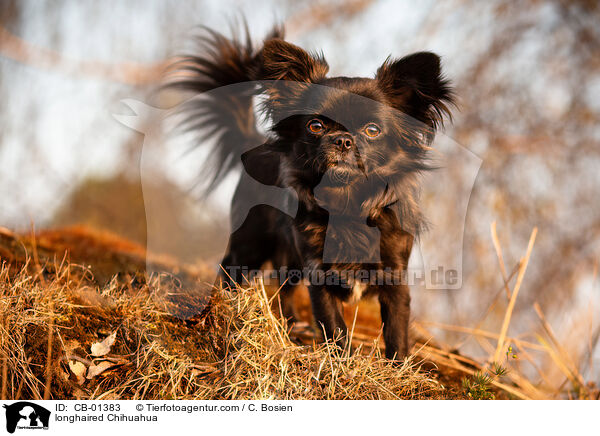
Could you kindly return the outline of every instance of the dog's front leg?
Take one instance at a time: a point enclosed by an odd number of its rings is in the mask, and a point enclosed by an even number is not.
[[[339,307],[340,303],[334,295],[323,286],[314,285],[310,285],[309,290],[313,315],[318,328],[323,332],[326,340],[334,339],[337,345],[344,349],[347,341],[347,328]]]
[[[401,360],[408,355],[408,333],[410,313],[410,297],[408,285],[388,285],[381,288],[379,292],[379,298],[383,328],[383,334],[386,348],[385,352],[387,359]]]

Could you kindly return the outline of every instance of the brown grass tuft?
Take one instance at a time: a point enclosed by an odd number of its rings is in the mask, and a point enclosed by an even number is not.
[[[333,349],[327,344],[298,345],[290,337],[283,322],[272,314],[271,303],[263,289],[217,290],[201,320],[193,324],[171,317],[169,313],[177,283],[167,276],[155,277],[136,287],[114,280],[105,287],[93,287],[88,280],[90,273],[76,266],[63,264],[50,273],[46,267],[35,268],[28,262],[18,273],[12,274],[5,263],[0,270],[0,305],[2,317],[0,352],[5,361],[2,380],[3,396],[7,399],[39,398],[140,399],[374,399],[426,398],[443,396],[443,386],[418,368],[413,359],[396,366],[382,357],[378,346],[365,353],[360,347],[352,356]],[[91,356],[90,347],[115,331],[116,341],[106,356]],[[98,375],[93,374],[100,368],[107,368]]]

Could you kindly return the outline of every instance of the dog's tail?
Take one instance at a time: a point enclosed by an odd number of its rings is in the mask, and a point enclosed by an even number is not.
[[[190,92],[197,97],[189,100],[181,107],[185,115],[181,126],[186,130],[198,132],[198,143],[211,142],[214,147],[210,151],[202,173],[205,178],[207,192],[218,185],[234,168],[241,164],[239,156],[250,148],[264,144],[264,138],[257,129],[253,97],[259,93],[258,85],[224,87],[252,81],[260,80],[262,46],[258,47],[253,46],[246,24],[242,36],[229,38],[211,29],[203,28],[204,34],[199,37],[201,54],[186,56],[174,63],[171,68],[172,76],[165,86]],[[283,38],[283,29],[278,26],[273,29],[264,40]]]

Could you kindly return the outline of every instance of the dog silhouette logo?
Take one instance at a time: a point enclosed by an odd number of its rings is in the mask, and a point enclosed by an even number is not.
[[[407,192],[401,190],[390,175],[378,173],[378,177],[357,176],[361,189],[355,197],[335,195],[339,184],[344,182],[344,174],[329,169],[313,190],[315,201],[329,214],[320,261],[325,264],[351,263],[376,264],[381,261],[381,230],[366,218],[358,207],[367,204],[365,198],[390,199],[387,209],[402,217],[402,230],[413,236],[417,236],[408,265],[407,281],[429,289],[449,290],[462,288],[463,242],[469,199],[483,160],[448,136],[438,132],[432,144],[427,146],[431,153],[428,163],[434,170],[421,172],[418,185],[402,186]],[[130,110],[131,114],[113,114],[114,119],[145,136],[140,160],[141,178],[146,216],[148,252],[164,252],[164,234],[171,234],[183,242],[170,253],[182,258],[195,249],[193,238],[186,237],[188,226],[178,224],[181,211],[165,208],[164,198],[154,189],[163,172],[186,188],[188,204],[194,204],[194,212],[201,216],[219,201],[197,194],[195,189],[210,181],[209,175],[193,176],[197,168],[191,152],[204,147],[189,147],[189,141],[177,137],[182,131],[172,128],[181,115],[181,108],[196,100],[192,99],[168,109],[157,108],[133,99],[126,99],[121,102]],[[278,179],[280,168],[261,138],[248,140],[241,148],[234,151],[227,165],[237,171],[239,189],[235,193],[225,190],[217,195],[228,213],[229,235],[241,229],[255,206],[266,206],[280,211],[279,218],[292,221],[299,211],[298,192]],[[252,93],[256,86],[267,86],[261,82],[246,82],[219,88],[205,93],[201,97],[221,101],[237,100]],[[365,97],[348,94],[353,103],[350,113],[330,109],[326,115],[342,126],[351,125],[354,117],[360,115],[362,107],[373,108],[374,103]],[[418,202],[423,219],[411,218],[407,204],[394,200],[412,197]],[[222,260],[229,246],[226,241],[216,241],[214,258]],[[347,162],[350,168],[361,168],[365,155],[359,147],[356,157]],[[298,283],[302,279],[292,269],[287,276],[290,284]],[[313,84],[315,96],[329,91],[327,87]],[[147,258],[147,271],[160,273],[153,262]],[[206,277],[206,282],[214,284],[219,268],[214,268],[212,280]],[[423,126],[423,133],[418,140],[425,141],[427,130]],[[210,161],[211,154],[195,156]],[[236,120],[224,119],[224,126]],[[290,91],[284,84],[280,93]],[[188,313],[182,312],[178,316],[186,317]],[[413,225],[422,221],[422,226]]]
[[[6,416],[6,428],[9,433],[14,433],[16,429],[48,429],[51,412],[45,408],[32,402],[21,401],[8,405],[4,405]]]

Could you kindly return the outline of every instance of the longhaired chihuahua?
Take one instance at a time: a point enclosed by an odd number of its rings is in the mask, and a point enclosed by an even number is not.
[[[410,300],[408,284],[396,277],[406,270],[413,243],[426,222],[419,208],[419,173],[431,169],[427,156],[435,133],[453,102],[451,84],[442,76],[439,56],[429,52],[415,53],[399,59],[387,59],[378,69],[374,78],[328,77],[328,65],[322,55],[310,53],[284,40],[282,28],[275,28],[258,48],[253,45],[246,30],[244,38],[228,38],[208,28],[201,38],[202,47],[198,55],[185,57],[176,66],[183,73],[172,85],[201,96],[188,102],[188,120],[203,141],[211,140],[214,146],[206,172],[210,174],[209,189],[216,187],[225,176],[238,167],[243,169],[232,203],[232,219],[237,222],[222,263],[224,281],[242,282],[238,271],[259,269],[269,262],[276,268],[305,272],[315,322],[321,333],[341,346],[347,346],[347,328],[340,310],[341,302],[376,294],[380,303],[386,358],[401,359],[407,355]],[[298,205],[291,216],[265,198],[264,191],[255,188],[259,186],[279,189]],[[297,319],[292,297],[295,283],[282,278],[281,299],[283,315],[292,321]],[[269,127],[262,128],[261,117]]]

